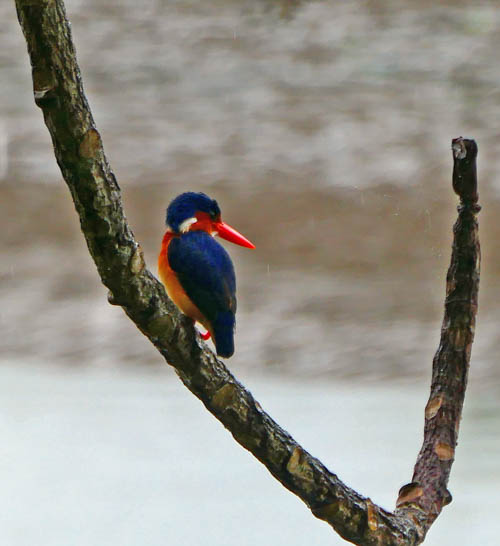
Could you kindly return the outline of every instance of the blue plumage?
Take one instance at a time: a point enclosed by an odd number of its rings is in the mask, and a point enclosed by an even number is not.
[[[189,218],[194,217],[197,212],[205,212],[213,219],[219,217],[221,212],[219,207],[217,201],[212,199],[205,194],[200,192],[186,192],[181,194],[171,201],[167,210],[166,217],[166,223],[174,232],[178,232],[180,224],[185,220]]]
[[[214,340],[218,354],[224,357],[230,357],[234,351],[234,337],[236,302],[236,281],[233,265],[227,252],[213,237],[204,231],[190,231],[172,239],[168,247],[168,261],[171,268],[176,274],[179,281],[186,294],[197,307],[212,326]]]

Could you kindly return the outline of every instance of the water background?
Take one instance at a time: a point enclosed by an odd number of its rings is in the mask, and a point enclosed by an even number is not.
[[[474,136],[479,143],[480,229],[483,257],[479,314],[463,422],[450,484],[454,499],[431,530],[426,544],[497,545],[499,497],[499,297],[500,131],[500,8],[493,2],[384,2],[145,1],[67,1],[86,91],[109,158],[121,186],[127,215],[154,271],[167,202],[182,190],[203,190],[219,200],[224,218],[257,244],[254,252],[227,245],[237,269],[239,302],[236,354],[228,363],[274,418],[351,486],[392,510],[399,486],[409,481],[420,443],[433,353],[437,348],[456,200],[451,190],[451,137]],[[29,62],[12,1],[0,4],[0,378],[0,477],[0,544],[12,545],[181,544],[334,544],[343,542],[267,474],[192,397],[120,310],[109,306],[85,246],[69,194],[61,180],[40,112],[33,104]]]

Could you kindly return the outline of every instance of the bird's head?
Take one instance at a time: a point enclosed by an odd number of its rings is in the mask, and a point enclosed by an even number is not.
[[[221,212],[218,204],[216,200],[212,199],[203,193],[186,192],[181,194],[171,201],[167,209],[166,218],[167,229],[173,233],[180,234],[192,231],[202,230],[214,235],[218,235],[223,238],[238,245],[253,249],[255,246],[247,239],[233,228],[221,221]]]

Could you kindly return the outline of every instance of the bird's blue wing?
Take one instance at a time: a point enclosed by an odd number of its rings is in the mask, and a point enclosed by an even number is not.
[[[203,231],[192,231],[172,239],[168,248],[168,259],[170,267],[177,275],[179,281],[188,296],[214,328],[220,321],[227,322],[232,315],[232,326],[234,330],[234,315],[236,311],[236,285],[234,269],[230,257],[223,247],[210,235]]]

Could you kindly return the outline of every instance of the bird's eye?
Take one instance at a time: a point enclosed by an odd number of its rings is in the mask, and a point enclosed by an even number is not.
[[[213,220],[213,221],[217,219],[218,214],[214,211],[213,210],[209,212],[209,217],[210,215],[211,220]]]

